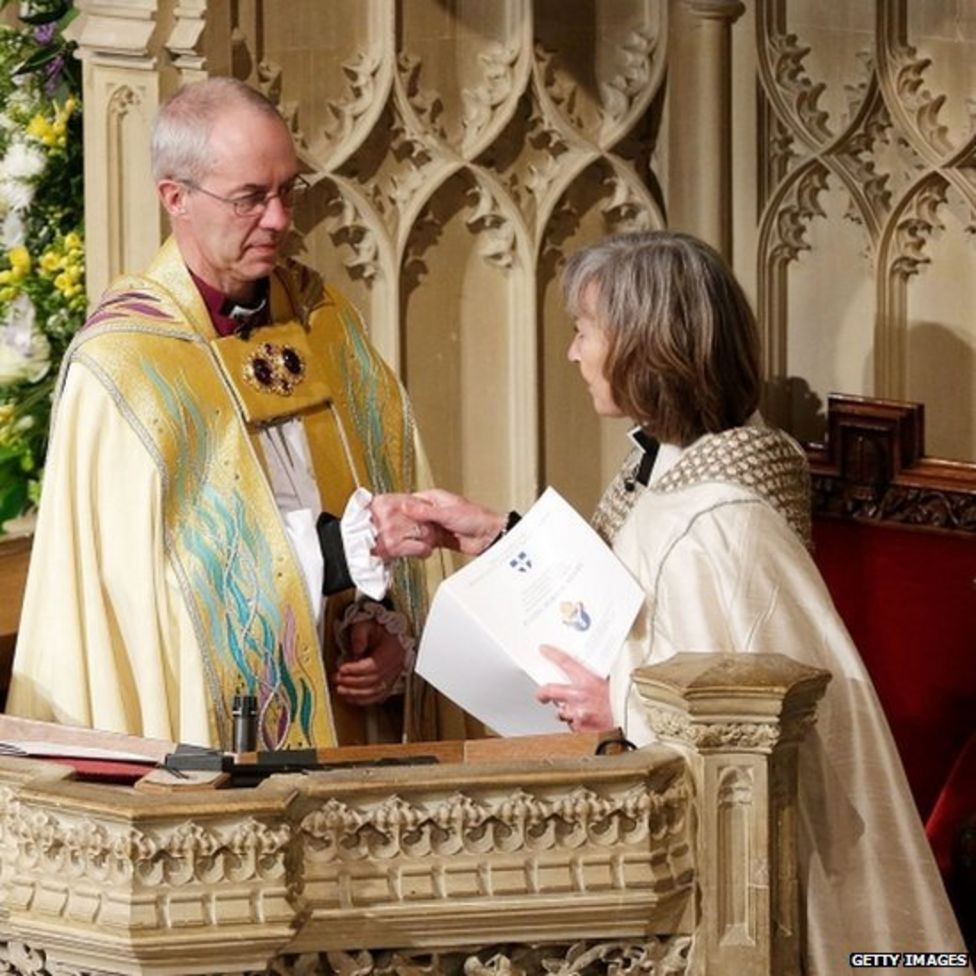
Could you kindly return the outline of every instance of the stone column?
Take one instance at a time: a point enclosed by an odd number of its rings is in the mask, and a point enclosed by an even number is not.
[[[668,96],[669,125],[668,210],[670,227],[693,233],[714,246],[729,261],[732,256],[731,26],[746,8],[740,0],[672,0],[669,37]]]
[[[162,48],[164,30],[160,26],[171,22],[173,0],[77,0],[79,15],[70,27],[70,36],[78,42],[83,75],[86,241],[86,273],[89,299],[95,301],[112,278],[124,271],[136,271],[146,266],[167,232],[150,172],[150,130],[157,107],[176,86],[176,77]]]
[[[827,672],[806,667],[782,655],[681,653],[661,665],[636,671],[633,678],[659,738],[686,751],[696,779],[699,816],[696,857],[699,875],[701,916],[709,920],[699,931],[690,973],[714,976],[799,976],[803,926],[797,864],[797,745],[814,720],[816,706],[830,678]]]

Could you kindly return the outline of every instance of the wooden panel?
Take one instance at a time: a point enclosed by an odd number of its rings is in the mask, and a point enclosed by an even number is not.
[[[972,705],[976,698],[976,661],[971,654],[973,623],[976,618],[976,465],[925,457],[924,412],[920,404],[835,396],[829,400],[827,443],[810,451],[813,484],[815,558],[875,684],[922,816],[928,815],[954,761],[973,731]]]
[[[23,538],[6,540],[0,539],[0,636],[15,635],[19,620],[30,550],[30,540]]]

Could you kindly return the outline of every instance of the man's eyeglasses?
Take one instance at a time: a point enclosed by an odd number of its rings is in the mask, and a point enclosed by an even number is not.
[[[272,192],[261,190],[233,197],[226,197],[208,190],[190,180],[179,181],[191,191],[196,191],[221,202],[230,205],[237,216],[244,217],[256,216],[266,209],[272,199],[277,198],[283,207],[289,210],[293,209],[305,193],[310,189],[310,185],[305,178],[299,175]]]

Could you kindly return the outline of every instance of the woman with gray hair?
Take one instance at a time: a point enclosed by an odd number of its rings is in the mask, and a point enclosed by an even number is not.
[[[638,746],[655,740],[629,676],[635,669],[685,651],[778,652],[833,673],[814,732],[800,747],[800,848],[807,915],[806,974],[832,975],[847,969],[850,952],[960,952],[964,947],[883,713],[869,677],[808,552],[810,540],[809,476],[805,454],[789,436],[765,424],[757,412],[760,393],[759,341],[754,317],[739,284],[718,254],[700,240],[678,233],[656,232],[615,236],[570,258],[563,277],[564,295],[576,325],[568,356],[577,365],[599,415],[633,417],[637,444],[599,503],[593,524],[646,591],[645,603],[606,681],[557,648],[542,649],[566,674],[567,682],[545,685],[537,692],[574,731],[619,727]],[[447,491],[424,492],[409,514],[437,525],[440,544],[471,553],[481,552],[505,529],[506,517]]]

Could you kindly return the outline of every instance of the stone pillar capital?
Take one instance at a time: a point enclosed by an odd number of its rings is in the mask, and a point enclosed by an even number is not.
[[[694,973],[799,973],[803,923],[797,845],[798,744],[815,719],[816,706],[831,676],[825,671],[808,667],[780,654],[683,653],[659,665],[634,671],[633,679],[654,730],[662,740],[677,745],[687,755],[695,776],[698,801],[697,862],[703,915],[718,920],[714,930],[708,930]]]
[[[798,741],[814,721],[816,706],[831,676],[825,671],[810,668],[780,654],[684,653],[654,667],[637,670],[632,677],[648,712],[651,726],[662,739],[677,740],[702,752],[724,749],[768,753],[781,743]]]
[[[160,14],[158,0],[101,0],[97,3],[92,0],[77,0],[78,16],[69,26],[66,36],[78,43],[78,55],[83,61],[151,72],[157,69],[158,40],[156,35]]]
[[[745,12],[745,4],[739,0],[681,0],[682,5],[695,16],[701,19],[727,21],[732,24]]]

